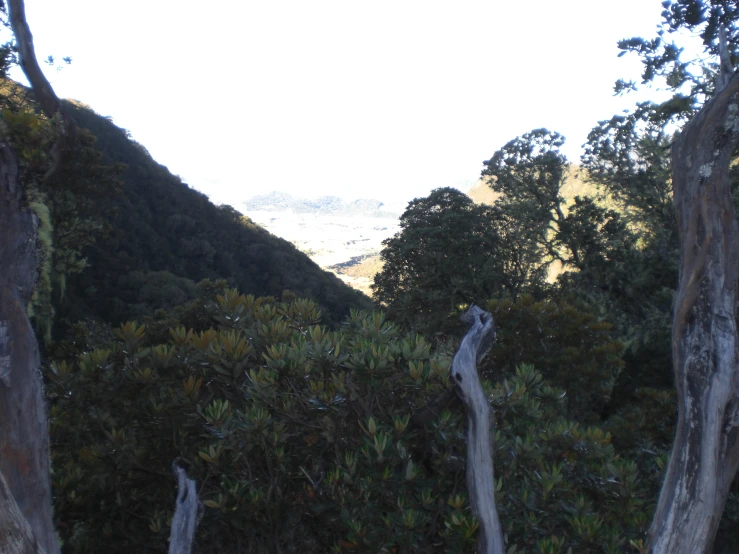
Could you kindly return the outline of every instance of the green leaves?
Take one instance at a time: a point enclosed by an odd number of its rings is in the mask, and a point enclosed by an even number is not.
[[[657,37],[650,39],[636,37],[620,40],[617,45],[621,51],[619,56],[629,53],[636,53],[643,62],[642,84],[648,84],[653,82],[664,83],[671,90],[690,99],[681,110],[677,110],[664,122],[685,120],[714,93],[717,75],[721,72],[728,74],[733,73],[733,67],[720,67],[722,63],[734,64],[737,43],[736,28],[739,12],[734,2],[721,0],[667,0],[663,2],[662,21],[658,26]],[[727,32],[727,54],[724,62],[719,61],[721,27]],[[623,80],[616,84],[617,92],[624,89]],[[703,51],[703,56],[694,56],[693,51]],[[676,37],[678,42],[667,39],[670,35]]]
[[[313,323],[306,303],[255,299],[226,291],[214,305],[214,314],[191,330],[175,323],[167,330],[133,324],[121,326],[113,343],[54,364],[49,387],[58,519],[69,548],[127,552],[132,536],[165,549],[167,519],[172,509],[169,467],[178,458],[198,482],[206,511],[199,533],[202,552],[269,551],[275,543],[309,553],[334,552],[424,551],[465,552],[474,548],[478,524],[470,513],[465,492],[465,415],[458,409],[445,409],[423,426],[413,425],[411,416],[448,390],[449,350],[436,351],[419,335],[402,335],[383,315],[354,312],[339,332]],[[564,306],[551,307],[527,297],[519,305],[504,302],[496,305],[503,349],[510,347],[504,328],[528,345],[545,348],[535,356],[546,372],[497,357],[505,372],[499,382],[484,384],[495,411],[496,496],[511,552],[555,551],[582,554],[641,539],[648,517],[651,481],[660,477],[656,456],[644,458],[655,473],[644,476],[640,466],[617,456],[609,433],[598,427],[583,427],[568,418],[565,392],[544,376],[557,378],[560,370],[585,371],[589,388],[596,386],[588,356],[573,348],[605,347],[608,326]],[[595,359],[604,360],[616,353],[603,348]],[[108,526],[108,538],[92,532]],[[151,343],[153,335],[165,339],[163,344]],[[554,364],[560,351],[567,362]],[[526,334],[541,327],[544,336]]]
[[[472,302],[481,302],[485,299],[503,292],[515,293],[529,278],[526,264],[518,263],[516,250],[507,233],[507,221],[504,216],[488,207],[476,205],[467,196],[452,188],[435,189],[428,197],[410,202],[400,221],[401,231],[395,236],[385,241],[381,256],[384,263],[382,271],[376,275],[373,287],[374,297],[386,307],[391,317],[404,326],[421,332],[438,333],[458,328],[458,315]]]

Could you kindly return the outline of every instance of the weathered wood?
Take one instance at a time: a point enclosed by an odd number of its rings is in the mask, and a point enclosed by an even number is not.
[[[17,504],[44,550],[52,554],[59,552],[51,511],[52,498],[49,467],[49,448],[47,418],[42,388],[39,351],[35,336],[27,315],[26,308],[33,292],[37,275],[36,258],[36,215],[25,206],[18,178],[17,160],[9,145],[0,138],[0,469]]]
[[[674,309],[672,348],[679,412],[675,442],[649,535],[650,552],[661,554],[701,554],[710,552],[731,484],[739,463],[739,391],[737,324],[735,316],[739,270],[739,232],[733,206],[728,167],[739,143],[739,75],[735,74],[685,127],[673,145],[672,162],[674,196],[681,248],[679,280]]]
[[[483,358],[491,347],[495,337],[495,330],[492,315],[473,305],[461,318],[471,326],[454,358],[450,372],[450,376],[459,397],[465,406],[467,418],[467,446],[466,477],[471,508],[480,525],[477,543],[478,554],[505,554],[503,536],[495,502],[495,492],[493,458],[493,426],[491,410],[481,385],[477,372],[477,365]]]
[[[203,507],[198,498],[195,480],[188,478],[184,469],[178,466],[175,461],[172,468],[178,482],[178,492],[175,507],[175,512],[172,520],[170,536],[169,554],[191,554],[196,529],[202,514]]]
[[[0,473],[0,554],[45,554],[44,550],[35,538],[33,532],[18,506],[6,483],[4,476]]]

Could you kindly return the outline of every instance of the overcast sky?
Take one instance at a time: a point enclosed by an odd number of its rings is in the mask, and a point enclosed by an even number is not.
[[[467,186],[478,178],[483,162],[508,141],[534,128],[546,127],[567,136],[566,154],[575,161],[594,123],[635,104],[632,97],[613,98],[613,82],[620,77],[638,80],[640,65],[633,57],[618,58],[617,39],[634,36],[653,37],[661,9],[660,0],[531,0],[527,1],[339,0],[249,1],[129,0],[123,3],[95,0],[25,0],[38,58],[72,56],[73,65],[47,72],[58,95],[82,101],[130,132],[158,161],[215,201],[235,204],[254,195],[276,190],[311,197],[328,194],[350,198],[371,197],[386,201],[406,201],[441,186]]]

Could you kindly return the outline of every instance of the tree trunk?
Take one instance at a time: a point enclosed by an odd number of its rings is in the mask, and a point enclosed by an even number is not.
[[[77,128],[73,119],[64,111],[61,101],[56,95],[51,85],[42,72],[35,54],[32,34],[26,19],[24,0],[9,0],[8,5],[10,22],[16,40],[20,65],[30,84],[36,98],[43,112],[50,118],[56,118],[57,139],[50,153],[51,163],[43,179],[48,180],[58,171],[65,156],[69,155],[74,148],[76,142]]]
[[[739,142],[739,75],[735,75],[721,91],[710,100],[686,126],[674,143],[672,153],[674,198],[681,246],[679,282],[674,309],[672,351],[678,397],[679,415],[675,442],[649,536],[650,552],[662,554],[698,554],[710,552],[731,484],[739,462],[739,381],[737,348],[736,297],[739,268],[738,232],[728,174],[730,162]]]
[[[493,460],[493,428],[491,411],[477,374],[477,365],[487,353],[495,339],[495,328],[490,314],[473,305],[461,318],[471,326],[454,358],[450,373],[450,377],[461,400],[465,406],[467,417],[467,443],[466,476],[471,509],[478,520],[480,527],[478,534],[477,549],[478,554],[505,554],[503,535],[495,502],[495,490]]]
[[[191,554],[196,529],[202,514],[203,506],[199,500],[195,481],[188,478],[184,469],[177,466],[175,461],[172,467],[178,482],[178,492],[175,505],[175,512],[172,520],[170,537],[169,554]]]
[[[12,495],[1,472],[0,475],[0,554],[45,554],[43,549],[36,539],[27,521],[21,513]]]
[[[0,144],[0,378],[0,473],[4,475],[11,493],[43,549],[50,554],[59,553],[51,512],[52,500],[49,466],[49,448],[47,420],[43,395],[38,345],[25,309],[33,292],[37,275],[36,252],[36,215],[26,207],[18,179],[17,159],[4,139]]]
[[[173,465],[173,471],[178,482],[178,492],[175,505],[175,510],[172,520],[168,554],[191,554],[196,530],[201,517],[203,507],[199,500],[195,481],[187,477],[185,470],[177,466],[175,461]],[[0,554],[48,554],[39,542],[27,519],[21,512],[14,496],[11,492],[2,473],[0,473]]]
[[[27,208],[19,180],[17,160],[5,137],[0,136],[0,473],[4,475],[9,490],[43,550],[49,554],[56,554],[60,551],[53,525],[49,456],[48,423],[43,393],[38,344],[27,315],[27,307],[34,290],[38,270],[36,256],[36,215]],[[26,20],[23,0],[9,0],[8,6],[11,25],[16,38],[21,66],[27,76],[42,109],[48,117],[55,119],[59,137],[51,153],[51,163],[45,178],[50,178],[58,169],[64,156],[74,147],[76,127],[73,121],[61,111],[61,103],[41,71],[36,59],[31,32]]]

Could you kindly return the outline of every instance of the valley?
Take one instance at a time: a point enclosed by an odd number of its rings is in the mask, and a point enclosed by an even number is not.
[[[244,202],[238,209],[247,215],[250,219],[270,232],[292,243],[322,268],[332,272],[348,285],[370,296],[373,276],[382,267],[379,256],[383,241],[399,232],[399,218],[403,210],[403,205],[388,205],[376,200],[345,201],[335,197],[323,197],[313,200],[297,198],[287,194],[274,192],[267,195],[255,197]]]
[[[299,198],[286,193],[273,192],[251,198],[236,207],[253,221],[275,235],[292,243],[322,268],[333,273],[349,286],[370,296],[374,275],[383,267],[379,254],[383,247],[382,242],[400,231],[399,219],[406,207],[406,202],[385,203],[374,199],[363,199],[348,201],[332,196],[325,196],[313,199]],[[477,180],[466,193],[476,202],[492,204],[496,196],[482,180]]]

